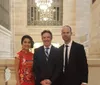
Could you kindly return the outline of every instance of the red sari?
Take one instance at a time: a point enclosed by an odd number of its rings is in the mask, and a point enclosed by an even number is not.
[[[20,60],[19,67],[19,73],[20,85],[35,85],[35,78],[32,72],[33,58],[33,54],[31,52],[23,50],[22,50],[16,54],[18,54],[19,62]]]

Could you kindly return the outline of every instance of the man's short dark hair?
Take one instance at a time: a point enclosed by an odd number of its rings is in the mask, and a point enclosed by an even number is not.
[[[49,33],[51,36],[51,40],[52,38],[52,32],[49,30],[44,30],[41,32],[41,36],[45,33]]]

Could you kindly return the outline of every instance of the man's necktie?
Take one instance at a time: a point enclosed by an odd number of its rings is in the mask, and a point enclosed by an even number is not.
[[[68,45],[66,45],[65,57],[65,71],[66,71],[68,64]]]
[[[47,61],[49,57],[48,49],[49,51],[49,48],[45,48],[46,58]]]

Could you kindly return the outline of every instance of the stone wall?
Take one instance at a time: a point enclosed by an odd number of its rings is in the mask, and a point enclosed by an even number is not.
[[[15,59],[14,58],[10,59],[12,58],[8,59],[0,59],[0,84],[2,85],[6,85],[5,78],[4,76],[6,75],[4,75],[6,66],[11,70],[11,78],[7,81],[7,85],[16,85],[16,81],[15,70],[15,64],[14,66]],[[89,71],[89,78],[88,85],[100,85],[100,59],[88,59]]]
[[[15,80],[13,76],[15,76],[15,72],[14,74],[15,71],[13,70],[14,66],[14,61],[12,63],[12,58],[14,60],[13,57],[14,57],[13,54],[13,47],[12,42],[13,44],[12,39],[12,35],[11,31],[8,30],[4,27],[0,25],[0,84],[2,85],[6,85],[5,78],[5,74],[4,76],[5,72],[5,68],[8,67],[11,69],[12,76],[10,77]],[[10,82],[9,81],[10,84],[8,85],[13,85],[13,80],[9,80]]]
[[[12,57],[13,53],[12,45],[11,41],[12,43],[12,35],[11,31],[8,30],[4,27],[0,25],[0,58],[7,58]]]
[[[91,8],[92,12],[91,10],[92,13],[91,17],[92,16],[91,22],[92,21],[90,33],[90,37],[89,44],[90,45],[89,48],[89,55],[94,58],[100,58],[100,0],[96,0],[91,6]]]
[[[14,59],[12,58],[8,58],[10,59],[0,59],[0,85],[16,85],[16,81],[15,72]],[[7,66],[10,70],[11,75],[10,79],[6,82],[5,75],[5,70]]]

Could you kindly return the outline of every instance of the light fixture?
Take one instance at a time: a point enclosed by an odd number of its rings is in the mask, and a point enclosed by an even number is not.
[[[40,15],[39,14],[40,19],[39,17],[40,21],[45,21],[43,22],[47,21],[51,21],[53,18],[53,12],[52,5],[53,1],[51,0],[35,0],[36,5],[38,9],[38,11]]]
[[[53,1],[51,0],[35,0],[36,6],[40,8],[42,10],[47,10],[50,6],[51,8],[51,5]]]

